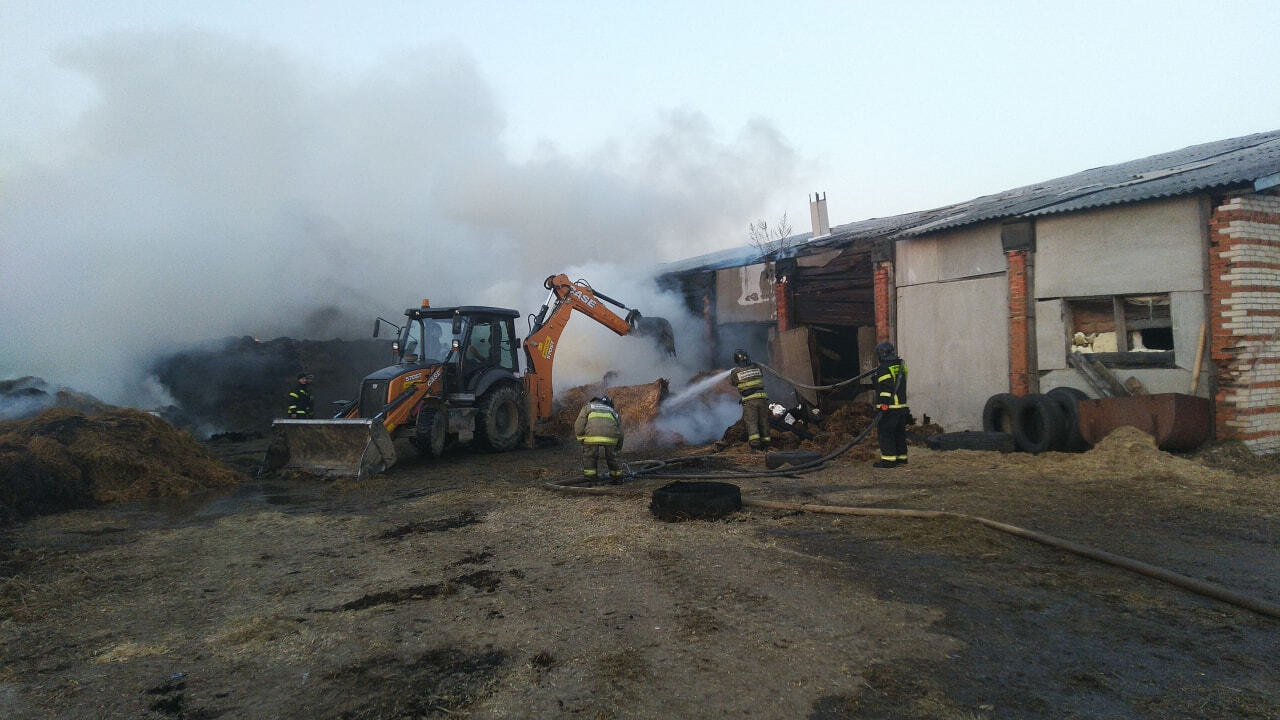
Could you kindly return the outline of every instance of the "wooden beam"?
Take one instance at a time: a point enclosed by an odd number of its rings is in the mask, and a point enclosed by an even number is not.
[[[1073,352],[1068,354],[1068,363],[1078,371],[1098,394],[1103,397],[1120,397],[1131,396],[1130,392],[1094,353],[1085,353]]]

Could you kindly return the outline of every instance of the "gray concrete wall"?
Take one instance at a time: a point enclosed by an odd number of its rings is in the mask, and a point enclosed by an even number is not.
[[[718,323],[755,322],[768,322],[776,319],[776,308],[774,302],[774,277],[772,264],[763,263],[747,266],[716,270],[716,317]]]
[[[1112,371],[1122,383],[1131,376],[1140,381],[1150,394],[1167,393],[1190,393],[1191,372],[1180,368],[1171,369],[1116,369]],[[1098,397],[1098,393],[1091,387],[1075,369],[1050,371],[1040,377],[1040,392],[1046,392],[1055,387],[1065,386],[1077,388],[1092,397]],[[1202,373],[1196,395],[1202,397],[1208,397],[1206,377]]]
[[[1035,302],[1035,321],[1037,364],[1038,370],[1042,371],[1067,368],[1067,352],[1069,351],[1065,313],[1065,303],[1061,298]]]
[[[1076,297],[1203,290],[1205,278],[1203,232],[1203,211],[1198,196],[1122,206],[1036,219],[1036,254],[1034,298]]]
[[[1204,285],[1205,274],[1204,215],[1200,198],[1188,197],[1036,219],[1035,290],[1037,360],[1042,391],[1065,385],[1094,393],[1066,360],[1069,350],[1064,298],[1151,293],[1170,293],[1176,368],[1115,371],[1122,381],[1133,375],[1152,392],[1189,392],[1201,322],[1205,322]],[[1198,394],[1207,395],[1207,377],[1202,375]]]
[[[1197,290],[1189,292],[1170,292],[1170,301],[1174,340],[1175,358],[1176,365],[1180,368],[1193,369],[1195,365],[1196,348],[1202,323],[1206,322],[1206,302],[1205,295]],[[1207,347],[1202,360],[1202,366],[1208,354]]]
[[[914,415],[921,421],[926,413],[948,431],[981,430],[981,413],[987,399],[993,394],[1008,391],[1007,286],[1005,275],[1001,275],[949,282],[918,284],[898,288],[898,345],[909,371],[908,399]]]
[[[992,223],[925,238],[898,242],[896,246],[896,273],[895,282],[899,287],[933,282],[940,282],[1005,272],[1006,262],[1000,240],[1000,224]]]
[[[1178,392],[1189,393],[1195,364],[1196,345],[1200,338],[1200,324],[1205,319],[1204,298],[1201,292],[1170,292],[1170,300],[1174,339],[1176,368],[1146,369],[1115,369],[1115,374],[1122,382],[1131,375],[1141,381],[1150,393]],[[1092,397],[1097,395],[1074,368],[1069,367],[1066,361],[1066,329],[1061,317],[1062,300],[1037,301],[1037,337],[1041,392],[1060,386],[1074,387],[1084,391]],[[1195,395],[1203,397],[1210,396],[1207,351],[1201,361],[1202,369]]]

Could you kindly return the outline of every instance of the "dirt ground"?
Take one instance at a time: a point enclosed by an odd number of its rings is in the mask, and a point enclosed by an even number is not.
[[[411,458],[364,484],[268,480],[171,499],[126,502],[30,519],[0,534],[0,718],[57,718],[695,718],[1280,718],[1280,621],[1116,568],[963,521],[871,518],[747,509],[721,521],[659,522],[647,510],[649,492],[670,480],[630,479],[633,497],[582,496],[549,491],[544,484],[578,474],[575,445],[491,455],[456,452],[434,463]],[[885,471],[846,457],[811,475],[734,480],[746,497],[832,504],[950,510],[987,517],[1122,554],[1272,602],[1280,602],[1280,471],[1227,447],[1193,457],[1161,453],[1140,433],[1119,432],[1088,453],[1031,455],[912,448],[910,465]],[[264,441],[209,444],[227,462],[248,470],[261,458]],[[760,457],[731,448],[713,466],[764,469]]]

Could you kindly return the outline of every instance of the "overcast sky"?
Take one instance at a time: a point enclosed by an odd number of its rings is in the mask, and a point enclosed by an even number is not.
[[[430,293],[446,302],[502,304],[536,312],[544,275],[591,264],[596,285],[611,295],[643,266],[745,244],[749,222],[787,214],[796,233],[809,230],[808,192],[826,192],[832,225],[929,208],[1087,169],[1220,139],[1280,128],[1280,2],[914,2],[400,2],[113,0],[0,0],[0,311],[8,338],[0,354],[0,378],[25,374],[72,379],[91,366],[64,355],[56,328],[77,325],[124,368],[175,344],[228,334],[292,334],[332,332],[322,321],[344,311],[362,319]]]
[[[0,134],[5,155],[56,153],[61,129],[92,101],[93,91],[82,74],[59,63],[61,51],[114,30],[204,28],[280,49],[321,72],[354,76],[425,48],[445,46],[471,61],[504,120],[500,138],[514,159],[529,157],[545,144],[577,157],[654,129],[671,112],[692,112],[706,119],[715,135],[728,142],[757,120],[769,123],[798,155],[797,165],[754,214],[770,218],[786,210],[798,226],[808,224],[807,192],[827,192],[833,224],[932,207],[1082,170],[1200,143],[1280,127],[1280,2],[1239,0],[1226,4],[1174,0],[1046,3],[974,1],[896,3],[843,1],[513,2],[138,0],[0,0],[0,45],[3,49]]]

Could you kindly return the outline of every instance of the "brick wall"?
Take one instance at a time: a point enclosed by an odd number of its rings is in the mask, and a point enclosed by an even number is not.
[[[1217,437],[1240,439],[1257,454],[1280,454],[1280,192],[1259,193],[1241,193],[1228,196],[1214,209],[1210,222],[1210,288],[1211,358],[1216,370],[1215,420]]]
[[[794,325],[793,299],[790,280],[785,276],[775,281],[774,292],[777,320],[777,328],[780,333],[793,329]]]
[[[893,272],[893,263],[889,261],[878,261],[874,267],[874,301],[876,325],[876,342],[893,341],[893,312],[892,303],[894,291],[892,282]]]
[[[1012,394],[1022,396],[1034,392],[1031,352],[1028,285],[1028,254],[1026,250],[1010,250],[1005,253],[1008,266],[1009,330],[1009,387]]]

